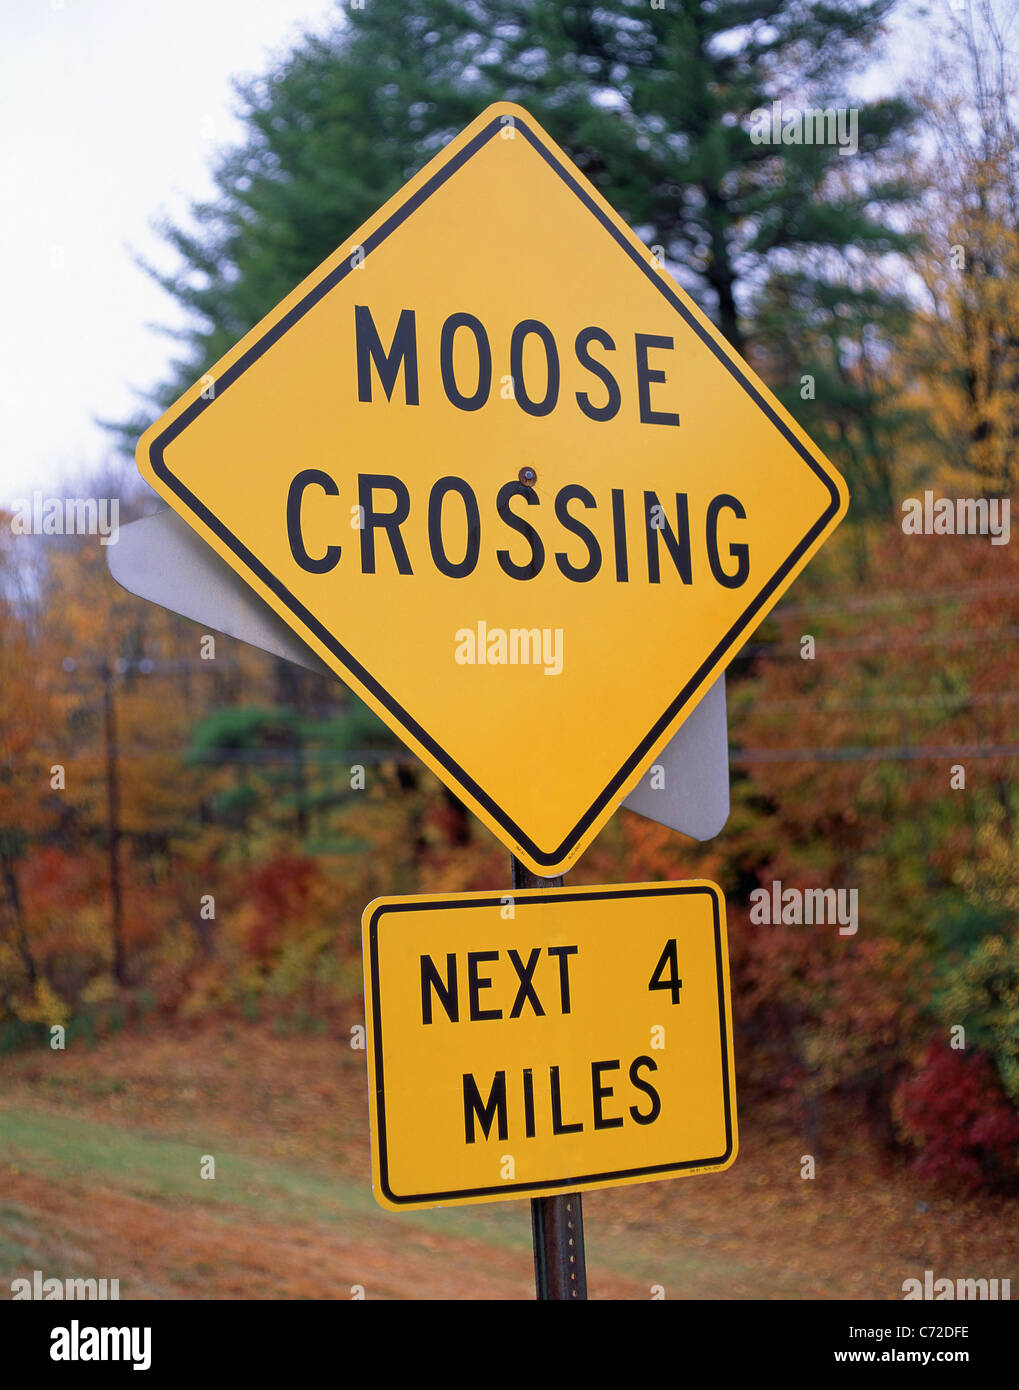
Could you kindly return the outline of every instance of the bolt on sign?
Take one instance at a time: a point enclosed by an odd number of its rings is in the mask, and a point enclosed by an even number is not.
[[[178,400],[138,443],[139,470],[163,497],[473,810],[533,872],[547,876],[566,870],[641,777],[743,642],[840,521],[849,504],[844,482],[772,395],[558,146],[523,109],[500,103],[486,110]]]
[[[718,887],[706,881],[377,899],[364,910],[363,935],[374,1195],[383,1207],[395,1209],[534,1197],[718,1171],[735,1161],[737,1138],[724,900]]]

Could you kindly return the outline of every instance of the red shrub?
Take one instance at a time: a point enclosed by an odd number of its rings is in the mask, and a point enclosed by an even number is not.
[[[247,897],[254,910],[255,918],[249,930],[246,946],[250,954],[261,960],[267,960],[275,954],[288,931],[301,923],[308,910],[315,891],[321,880],[321,872],[314,860],[304,856],[280,854],[254,871],[247,880]]]
[[[896,1099],[902,1126],[920,1149],[913,1168],[922,1178],[975,1190],[981,1187],[1007,1186],[1016,1183],[1019,1142],[1019,1119],[1002,1090],[991,1061],[978,1051],[968,1055],[951,1049],[940,1039],[931,1039],[919,1071],[899,1086]]]

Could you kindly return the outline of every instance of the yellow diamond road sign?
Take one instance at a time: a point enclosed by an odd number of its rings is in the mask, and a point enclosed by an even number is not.
[[[714,883],[694,882],[379,899],[365,909],[363,922],[373,1186],[379,1204],[393,1209],[502,1200],[721,1171],[735,1160],[737,1141],[724,900]]]
[[[766,388],[559,148],[521,108],[490,107],[195,384],[140,440],[139,468],[160,494],[533,871],[548,876],[568,868],[616,808],[747,637],[846,513],[845,483]]]

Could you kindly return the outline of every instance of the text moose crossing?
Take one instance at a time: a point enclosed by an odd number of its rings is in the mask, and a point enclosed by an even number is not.
[[[382,548],[399,575],[411,575],[426,564],[453,580],[473,575],[487,546],[504,574],[513,580],[528,581],[552,567],[569,582],[587,583],[605,570],[618,584],[640,579],[659,585],[664,570],[685,586],[706,580],[728,589],[742,588],[750,574],[750,546],[740,538],[740,523],[748,519],[744,503],[732,493],[720,492],[709,498],[701,516],[692,516],[688,492],[662,496],[648,487],[629,496],[622,488],[608,488],[599,497],[580,481],[570,481],[545,498],[537,487],[514,478],[486,487],[449,473],[418,496],[405,479],[392,472],[359,472],[344,498],[338,478],[321,467],[298,470],[289,486],[286,503],[287,532],[292,559],[306,572],[323,575],[351,562],[364,574],[375,574]],[[598,327],[583,327],[573,338],[576,360],[591,376],[598,404],[587,391],[574,391],[572,404],[561,396],[559,348],[550,329],[536,319],[518,322],[509,342],[511,399],[530,416],[545,416],[558,409],[574,408],[595,422],[609,420],[624,408],[622,389],[607,359],[618,352],[614,338]],[[403,309],[388,350],[384,346],[368,306],[354,306],[357,402],[371,405],[382,393],[391,409],[421,404],[415,312]],[[488,402],[492,394],[493,360],[486,329],[474,315],[456,312],[443,322],[439,342],[440,375],[447,400],[457,409],[473,413]],[[636,333],[633,350],[634,393],[628,407],[637,412],[640,423],[655,429],[680,426],[679,413],[659,407],[668,397],[670,377],[662,364],[675,346],[672,337]],[[323,497],[338,498],[350,508],[351,524],[360,534],[352,556],[339,538],[340,522],[325,546],[312,547],[305,534],[304,513],[310,502],[321,510]],[[470,393],[466,395],[453,369],[453,341],[458,332],[467,334],[477,353]],[[542,395],[523,377],[523,348],[528,341],[539,343],[546,360]],[[412,555],[404,528],[413,511],[427,517],[427,550]],[[596,344],[602,358],[591,355]]]

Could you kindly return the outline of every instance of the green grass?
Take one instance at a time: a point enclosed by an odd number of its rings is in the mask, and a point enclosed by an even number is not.
[[[0,1107],[0,1135],[6,1164],[58,1181],[88,1179],[126,1194],[171,1205],[199,1203],[215,1208],[226,1219],[241,1219],[254,1209],[266,1221],[342,1226],[347,1233],[392,1241],[401,1227],[410,1226],[517,1249],[528,1248],[530,1236],[528,1215],[522,1204],[391,1214],[377,1207],[369,1187],[303,1164],[265,1160],[241,1151],[234,1140],[196,1144],[72,1116],[35,1110]],[[208,1152],[216,1159],[215,1180],[201,1179],[200,1158]]]
[[[82,1252],[69,1252],[66,1236],[43,1216],[36,1212],[28,1213],[11,1203],[2,1203],[0,1207],[0,1278],[6,1282],[7,1276],[22,1275],[28,1270],[53,1266],[72,1253],[82,1253],[79,1263],[88,1261]]]
[[[265,1160],[227,1139],[210,1134],[200,1143],[37,1108],[0,1107],[0,1140],[5,1164],[57,1182],[86,1182],[182,1211],[198,1204],[224,1223],[249,1222],[253,1213],[266,1223],[342,1229],[346,1236],[397,1252],[415,1230],[490,1245],[497,1260],[499,1250],[528,1252],[531,1244],[530,1213],[526,1201],[389,1214],[377,1206],[367,1185],[300,1162]],[[588,1266],[593,1275],[599,1269],[630,1277],[647,1287],[664,1284],[669,1296],[705,1296],[724,1286],[724,1277],[747,1269],[743,1262],[720,1261],[708,1251],[688,1249],[653,1232],[623,1234],[605,1231],[589,1219],[586,1237]],[[0,1207],[0,1272],[47,1266],[46,1255],[62,1249],[59,1235],[30,1228],[16,1207]],[[216,1179],[200,1178],[200,1157],[208,1152],[216,1158]],[[788,1288],[772,1289],[773,1296],[805,1296],[794,1276]]]

